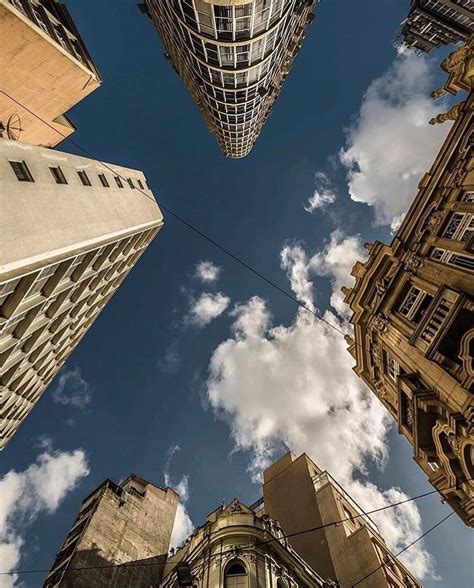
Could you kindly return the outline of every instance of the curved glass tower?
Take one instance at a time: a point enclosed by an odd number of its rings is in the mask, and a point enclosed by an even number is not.
[[[314,17],[312,10],[317,0],[147,0],[141,7],[151,17],[165,47],[165,57],[182,78],[202,113],[210,131],[226,156],[237,158],[246,156],[252,148],[268,116],[305,36],[306,26]]]

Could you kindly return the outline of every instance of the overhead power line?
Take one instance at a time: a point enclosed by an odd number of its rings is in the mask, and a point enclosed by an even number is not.
[[[282,539],[288,539],[338,525],[351,520],[351,516],[310,528],[291,533],[283,533],[281,538],[274,537],[270,539],[241,546],[241,548],[265,545],[271,543],[278,542]],[[103,569],[119,567],[140,567],[166,565],[175,565],[177,562],[158,562],[154,563],[138,562],[132,562],[121,564],[113,564],[98,566],[83,566],[75,568],[69,568],[65,571],[81,571],[97,569]],[[368,515],[373,514],[397,507],[437,493],[437,490],[427,492],[393,503],[368,511],[352,516],[352,520],[358,518],[362,518]],[[49,572],[51,568],[38,569],[14,570],[7,572],[0,572],[0,575],[15,575],[41,573]],[[216,554],[206,555],[195,559],[193,563],[205,559],[226,553],[227,552],[220,552]],[[400,552],[401,553],[412,545],[409,545]],[[414,542],[419,541],[424,535]],[[458,485],[451,488],[457,488]],[[432,529],[425,534],[429,533]],[[453,511],[452,514],[457,511]]]

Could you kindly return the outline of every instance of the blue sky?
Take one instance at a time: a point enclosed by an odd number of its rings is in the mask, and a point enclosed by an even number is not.
[[[49,568],[83,497],[107,477],[118,481],[132,471],[159,485],[167,480],[185,491],[187,514],[197,526],[218,503],[237,497],[249,503],[261,496],[255,478],[263,462],[289,448],[307,451],[314,460],[330,470],[367,508],[432,489],[411,457],[411,449],[350,372],[352,362],[337,336],[298,311],[295,305],[165,213],[165,225],[65,366],[1,456],[0,473],[4,490],[21,489],[22,503],[7,502],[0,514],[8,522],[5,542],[16,547],[20,569]],[[326,313],[340,327],[346,319],[336,294],[353,260],[363,254],[363,241],[390,240],[390,225],[408,206],[418,179],[431,162],[448,127],[427,128],[427,119],[441,107],[432,105],[427,94],[443,80],[438,65],[445,52],[426,57],[398,56],[392,45],[409,5],[406,0],[324,0],[317,8],[316,17],[270,118],[251,154],[243,160],[224,159],[183,85],[162,55],[163,49],[150,21],[138,11],[134,0],[94,0],[68,0],[67,4],[104,80],[102,87],[69,113],[78,129],[72,138],[102,160],[143,170],[157,198],[299,298]],[[412,552],[411,566],[425,574],[425,586],[459,588],[472,585],[470,532],[454,515]],[[381,521],[395,546],[419,535],[450,511],[433,495]],[[59,472],[66,463],[65,485],[51,498],[51,488],[39,489],[38,471]],[[197,265],[205,260],[220,268],[218,280],[205,282],[196,275]],[[24,587],[40,586],[42,574],[21,576]],[[339,419],[323,418],[332,394]],[[327,204],[308,213],[310,197],[318,204],[323,194]],[[78,152],[67,140],[59,149]],[[35,491],[41,500],[29,511]],[[345,397],[350,409],[339,407]]]

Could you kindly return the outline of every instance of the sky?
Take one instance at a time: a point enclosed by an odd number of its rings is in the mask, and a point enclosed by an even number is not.
[[[183,498],[172,540],[176,545],[218,505],[235,497],[250,504],[261,496],[261,470],[289,449],[307,452],[319,466],[326,468],[366,510],[432,490],[413,458],[411,448],[378,401],[351,371],[353,364],[343,337],[165,213],[165,225],[106,307],[0,457],[0,571],[49,569],[83,498],[107,477],[118,482],[133,471],[156,485],[172,484]],[[393,43],[408,8],[408,0],[323,0],[277,103],[250,155],[240,160],[224,159],[181,81],[163,57],[163,47],[149,20],[138,11],[134,0],[67,0],[67,5],[103,78],[102,87],[68,113],[77,127],[73,140],[104,161],[143,170],[156,198],[307,305],[318,310],[335,328],[347,329],[348,311],[342,302],[340,286],[351,285],[350,267],[364,256],[363,242],[388,241],[414,195],[419,178],[429,167],[450,126],[426,124],[444,105],[430,102],[429,93],[444,81],[439,66],[445,49],[425,56],[397,53]],[[405,561],[427,587],[465,588],[472,585],[472,535],[455,515],[405,553]],[[400,549],[451,512],[436,494],[380,514],[377,521],[391,549]],[[0,586],[40,587],[44,573],[0,577]],[[66,140],[59,149],[77,153],[78,149]]]

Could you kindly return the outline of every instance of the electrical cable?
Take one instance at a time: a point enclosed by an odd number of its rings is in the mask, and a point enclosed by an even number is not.
[[[340,334],[352,338],[351,334],[344,331],[326,319],[318,312],[310,307],[247,263],[218,242],[161,202],[151,197],[138,187],[134,187],[139,192],[152,201],[185,226],[262,280],[273,288]],[[3,90],[0,90],[6,96],[29,113],[72,144],[80,150],[126,182],[128,181],[114,169],[104,162],[98,159],[90,152],[68,136],[62,133],[34,112]],[[439,492],[435,490],[409,499],[352,517],[355,518],[387,509]],[[328,526],[333,526],[348,520],[348,518],[342,520],[283,536],[287,538],[315,531]],[[429,533],[455,513],[456,509],[425,533],[394,556],[397,557]],[[49,568],[41,570],[21,570],[9,572],[0,572],[0,575],[6,575],[49,572]],[[96,566],[76,568],[67,571],[74,571],[113,567],[118,567],[114,564],[110,566]],[[353,585],[355,586],[380,569],[384,564]],[[132,564],[122,564],[128,567],[144,565],[168,565],[166,564]],[[267,541],[253,544],[251,545],[260,545],[274,541],[279,539],[272,539]],[[356,341],[356,345],[366,352],[368,351]]]
[[[249,544],[240,548],[247,547],[264,545],[278,541],[313,532],[326,528],[335,526],[351,520],[351,516],[342,519],[307,529],[292,533],[286,534],[284,532],[280,538],[275,537],[267,540]],[[438,493],[437,489],[415,496],[375,509],[352,516],[352,520],[358,518],[400,506],[407,503]],[[176,565],[176,562],[154,563],[143,563],[132,562],[123,564],[113,564],[102,566],[83,566],[76,568],[68,568],[68,571],[77,571],[106,568],[121,567],[134,567],[164,565]],[[50,571],[49,567],[48,569],[19,570],[7,572],[0,572],[0,575],[27,574],[34,573],[45,573]],[[453,489],[458,488],[459,484],[448,489]],[[198,561],[208,556],[204,556],[195,560]],[[457,511],[453,511],[452,514]]]
[[[446,516],[413,541],[406,546],[394,555],[388,556],[392,561],[410,548],[425,537],[435,529],[440,526],[448,519],[456,513],[461,508],[461,504],[460,506],[451,512]],[[391,562],[382,562],[382,564],[380,565],[354,584],[353,584],[351,588],[354,588],[375,573],[380,569],[388,565]]]

